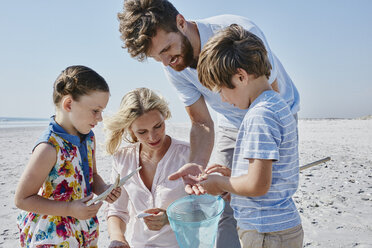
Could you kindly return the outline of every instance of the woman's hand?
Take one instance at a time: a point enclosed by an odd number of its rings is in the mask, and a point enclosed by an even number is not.
[[[149,229],[149,230],[156,231],[161,230],[164,225],[169,224],[168,218],[166,212],[166,210],[158,208],[154,208],[156,209],[149,209],[144,211],[145,213],[149,213],[153,215],[152,216],[148,216],[143,218],[145,223]]]
[[[74,217],[81,220],[85,220],[90,218],[95,217],[99,209],[102,205],[102,202],[96,203],[98,204],[93,204],[89,206],[86,205],[86,202],[93,198],[93,194],[90,195],[82,199],[76,200],[69,202],[68,211],[70,216]]]
[[[112,242],[111,240],[109,247],[107,248],[130,248],[129,243],[128,245],[127,241],[123,241],[113,240]]]
[[[112,203],[114,202],[120,197],[121,193],[121,187],[118,187],[114,188],[111,192],[105,199],[108,203]],[[110,187],[110,185],[107,186]]]

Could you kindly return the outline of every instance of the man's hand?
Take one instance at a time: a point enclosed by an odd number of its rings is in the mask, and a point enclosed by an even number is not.
[[[183,181],[185,185],[185,189],[186,193],[199,195],[205,193],[205,191],[199,184],[200,180],[198,178],[202,175],[204,174],[204,170],[202,166],[194,163],[188,163],[184,165],[178,170],[178,171],[172,174],[167,178],[170,180],[176,180],[182,177]]]

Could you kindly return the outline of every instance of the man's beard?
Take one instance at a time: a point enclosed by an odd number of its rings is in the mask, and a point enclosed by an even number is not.
[[[182,63],[178,64],[172,68],[177,71],[181,71],[188,67],[190,67],[194,69],[196,69],[198,61],[197,57],[195,60],[194,55],[194,51],[192,46],[188,38],[180,32],[179,32],[181,36],[182,40],[181,39],[182,44],[181,49],[181,53],[180,57],[182,57]]]

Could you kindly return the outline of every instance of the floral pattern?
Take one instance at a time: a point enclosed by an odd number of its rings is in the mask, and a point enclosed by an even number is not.
[[[20,239],[21,247],[57,248],[97,247],[98,235],[99,233],[97,217],[86,220],[79,220],[73,217],[67,216],[62,216],[40,215],[35,213],[22,211],[18,218],[18,226],[20,230]],[[71,201],[81,199],[87,195],[87,189],[81,166],[82,161],[78,147],[54,133],[52,133],[47,142],[54,146],[57,152],[57,161],[43,184],[39,194],[44,197],[52,200],[63,201]],[[89,183],[93,184],[93,164],[94,144],[94,135],[87,140],[87,151],[89,167]]]

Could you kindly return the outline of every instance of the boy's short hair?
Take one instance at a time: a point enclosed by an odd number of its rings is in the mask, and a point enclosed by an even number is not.
[[[199,81],[206,87],[213,91],[219,91],[222,86],[233,89],[234,87],[231,81],[232,76],[236,74],[238,68],[244,69],[249,74],[255,75],[256,78],[264,75],[268,78],[270,77],[271,65],[267,56],[267,51],[263,43],[260,38],[236,24],[233,24],[222,30],[207,41],[200,54],[197,68]]]
[[[131,56],[141,61],[147,58],[147,53],[151,44],[151,40],[156,34],[158,28],[160,28],[167,32],[178,32],[176,18],[179,13],[175,7],[167,0],[124,0],[124,8],[123,12],[118,14],[118,19],[120,23],[119,30],[121,34],[121,38],[124,43],[123,48],[127,48]]]

